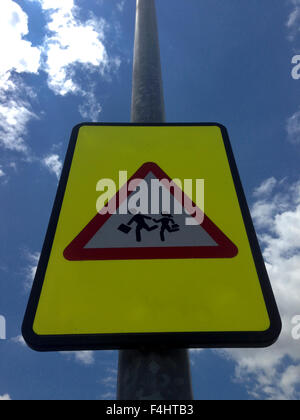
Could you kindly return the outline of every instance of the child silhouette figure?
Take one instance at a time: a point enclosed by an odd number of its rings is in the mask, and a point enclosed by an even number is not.
[[[162,242],[165,242],[166,238],[165,237],[165,233],[166,231],[170,233],[177,232],[180,230],[179,225],[176,224],[174,219],[172,215],[162,213],[162,218],[158,220],[152,219],[157,223],[161,223],[160,237]]]
[[[143,215],[139,213],[134,209],[133,209],[129,211],[131,212],[129,213],[134,214],[134,215],[128,224],[128,226],[130,226],[134,223],[136,223],[136,238],[137,242],[141,242],[142,241],[141,230],[145,230],[149,232],[159,228],[158,227],[157,225],[151,227],[150,228],[146,222],[146,220],[153,220],[151,217]]]

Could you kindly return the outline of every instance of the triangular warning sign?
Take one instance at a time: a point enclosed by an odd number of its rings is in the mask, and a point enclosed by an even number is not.
[[[158,165],[154,163],[146,163],[138,170],[128,182],[105,207],[83,230],[64,251],[64,257],[71,261],[94,260],[123,260],[156,259],[224,258],[234,258],[238,253],[238,249],[228,237],[205,215],[195,205]],[[161,189],[163,189],[173,198],[174,206],[177,210],[173,208],[168,212],[163,211],[162,200],[156,206],[156,213],[151,212],[147,213],[138,211],[130,205],[130,199],[134,194],[133,189],[128,187],[134,183],[136,189],[144,180],[148,186],[147,190],[151,201],[152,185],[153,180],[157,181]],[[187,214],[194,223],[186,223]],[[107,212],[109,208],[114,208],[113,212]]]

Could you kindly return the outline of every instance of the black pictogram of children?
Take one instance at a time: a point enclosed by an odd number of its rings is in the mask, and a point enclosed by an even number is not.
[[[143,215],[135,210],[130,211],[133,216],[127,225],[123,224],[117,228],[122,232],[126,234],[132,231],[132,226],[135,222],[136,226],[136,242],[142,242],[142,235],[141,233],[144,229],[146,232],[150,232],[160,228],[160,238],[162,242],[166,242],[166,232],[171,233],[180,231],[180,225],[176,224],[174,219],[172,215],[168,214],[162,213],[162,218],[158,219]],[[149,221],[155,222],[155,225],[149,226]]]
[[[159,220],[153,219],[155,223],[161,224],[160,236],[162,242],[165,242],[166,238],[165,237],[165,233],[166,231],[170,233],[178,232],[180,230],[180,226],[177,224],[176,224],[174,219],[172,215],[166,214],[162,214],[163,217],[160,219]]]

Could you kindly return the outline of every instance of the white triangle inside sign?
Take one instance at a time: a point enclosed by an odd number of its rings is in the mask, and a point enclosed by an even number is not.
[[[183,247],[216,246],[218,245],[200,225],[186,225],[187,215],[181,203],[175,202],[175,198],[160,181],[161,198],[156,205],[158,212],[154,214],[147,213],[141,214],[139,208],[130,208],[130,198],[134,195],[134,191],[128,196],[127,207],[127,214],[113,214],[86,245],[86,249],[114,248],[151,247]],[[151,209],[151,180],[158,180],[153,173],[149,173],[145,179],[148,187],[147,207]],[[169,203],[170,212],[166,212],[162,205],[167,202]],[[181,214],[175,214],[175,206],[176,212]]]

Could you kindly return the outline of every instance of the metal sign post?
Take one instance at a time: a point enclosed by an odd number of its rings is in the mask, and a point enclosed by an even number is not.
[[[117,400],[144,400],[148,399],[159,400],[193,400],[188,350],[184,349],[157,349],[125,350],[119,352],[119,362]],[[137,0],[133,76],[133,85],[131,119],[132,123],[165,123],[165,112],[158,31],[156,17],[155,0]]]

